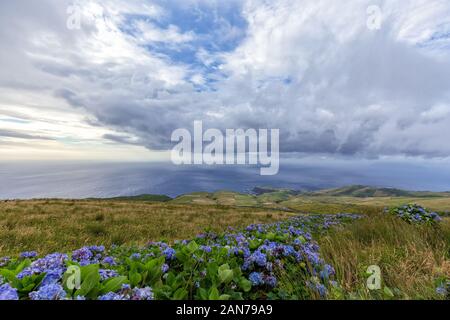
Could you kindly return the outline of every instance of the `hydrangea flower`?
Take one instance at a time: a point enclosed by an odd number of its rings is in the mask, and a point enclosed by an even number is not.
[[[135,260],[140,260],[142,256],[140,253],[133,253],[130,257],[130,259]]]
[[[32,292],[29,295],[30,299],[33,300],[64,300],[66,297],[66,293],[61,285],[57,284],[48,284],[50,285],[41,286],[38,291]]]
[[[113,270],[104,269],[100,269],[99,272],[101,280],[101,281],[105,281],[106,280],[114,277],[118,277],[119,275],[117,271]]]
[[[256,272],[252,272],[249,277],[249,279],[251,282],[253,286],[258,286],[264,284],[263,278],[261,273]]]
[[[46,274],[40,286],[44,286],[58,283],[58,281],[62,279],[63,274],[63,270],[62,269],[58,269],[56,270],[52,270],[47,273]]]
[[[127,300],[123,295],[112,292],[110,292],[106,294],[99,297],[98,300],[107,301],[125,300]]]
[[[167,247],[169,248],[167,248],[163,251],[163,255],[165,255],[168,260],[173,260],[175,257],[176,252],[175,251],[173,248]]]
[[[321,283],[317,282],[316,278],[315,281],[308,281],[307,284],[310,288],[317,292],[320,296],[320,297],[324,298],[327,296],[328,292],[327,288]]]
[[[111,292],[99,297],[98,300],[137,300],[141,301],[146,300],[153,300],[154,296],[152,289],[149,287],[141,288],[137,288],[131,289],[130,285],[123,285],[121,290],[117,293]]]
[[[448,288],[446,287],[450,286],[450,282],[446,282],[448,283],[442,283],[442,285],[440,285],[440,286],[436,288],[436,293],[439,295],[444,296],[444,297],[448,295]]]
[[[36,257],[37,256],[37,252],[33,251],[29,251],[31,252],[25,252],[21,253],[19,257],[22,259],[27,259],[27,258],[31,259]]]
[[[399,217],[407,222],[415,224],[428,224],[433,225],[440,222],[442,219],[436,212],[432,212],[416,204],[412,204],[410,205],[405,205],[400,207],[389,209],[385,209],[385,211],[391,214]]]
[[[325,264],[322,270],[321,272],[320,270],[320,276],[323,280],[327,280],[336,273],[333,267],[327,264]]]
[[[116,265],[116,262],[114,258],[112,257],[105,257],[102,262],[103,264],[112,266]]]
[[[305,263],[313,267],[301,270],[310,286],[322,296],[326,296],[327,290],[324,284],[333,282],[334,268],[323,261],[320,256],[318,244],[312,241],[311,234],[319,233],[343,221],[360,218],[356,215],[341,214],[343,215],[317,216],[312,215],[292,218],[286,221],[263,225],[253,225],[241,232],[235,233],[231,229],[220,237],[216,233],[206,232],[198,242],[200,250],[188,258],[198,266],[195,282],[195,286],[200,287],[202,280],[206,278],[209,264],[213,263],[222,264],[220,255],[229,256],[231,268],[240,267],[243,275],[249,279],[253,287],[260,287],[267,291],[277,286],[277,278],[273,275],[279,271],[286,271],[287,266],[300,262]],[[146,247],[139,249],[123,247],[115,247],[106,253],[103,246],[87,246],[72,252],[71,261],[76,262],[82,266],[93,264],[99,264],[102,268],[98,270],[102,282],[126,271],[130,261],[125,257],[145,263],[150,259],[164,257],[166,263],[161,264],[162,280],[166,281],[170,269],[173,264],[173,273],[177,271],[178,266],[170,261],[176,258],[176,250],[191,243],[185,240],[176,242],[173,248],[165,242],[151,242]],[[68,256],[60,253],[55,253],[33,262],[18,275],[19,280],[27,276],[38,274],[46,274],[37,291],[30,293],[29,298],[39,300],[66,299],[66,294],[61,286],[61,280],[66,268]],[[141,288],[133,288],[129,285],[123,285],[121,289],[115,292],[110,292],[96,298],[100,300],[150,300],[155,298],[151,287]],[[0,278],[3,293],[17,293],[11,286],[4,287]],[[230,283],[230,290],[239,290],[239,286],[235,283]],[[24,253],[22,257],[33,257],[32,253]],[[76,297],[77,300],[82,300],[86,297]],[[112,270],[112,266],[118,266],[116,270]]]
[[[4,285],[0,285],[0,301],[11,300],[19,300],[19,297],[16,289],[11,287],[10,284],[2,284]]]
[[[152,289],[150,287],[146,287],[141,289],[137,288],[134,289],[131,295],[131,300],[141,300],[139,301],[146,300],[153,300],[154,297]]]
[[[10,257],[3,257],[1,258],[0,259],[0,267],[3,267],[7,265],[11,261]]]
[[[90,260],[94,255],[91,250],[87,247],[83,247],[83,248],[76,250],[72,253],[72,258],[74,261],[83,262],[89,262]]]
[[[272,276],[267,276],[265,277],[264,278],[264,283],[270,287],[276,287],[277,283],[277,281],[276,277]]]
[[[263,253],[259,251],[256,251],[256,252],[252,254],[251,259],[254,262],[259,266],[262,267],[266,266],[267,260],[267,256]]]
[[[169,265],[167,264],[163,264],[161,268],[161,270],[164,274],[168,272],[169,270]]]
[[[205,252],[208,253],[210,253],[212,250],[213,249],[209,246],[200,246],[200,249]]]
[[[52,273],[58,273],[63,274],[66,269],[65,262],[68,258],[68,256],[64,254],[58,253],[48,255],[41,259],[35,261],[28,267],[23,270],[17,277],[18,279],[22,279],[27,276],[31,276],[36,274],[47,273],[51,272]]]

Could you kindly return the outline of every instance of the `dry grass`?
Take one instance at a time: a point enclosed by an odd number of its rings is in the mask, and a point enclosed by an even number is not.
[[[398,206],[410,203],[415,203],[435,211],[450,211],[450,197],[425,197],[421,198],[405,197],[371,197],[365,198],[342,196],[337,197],[333,196],[297,196],[291,198],[288,200],[281,203],[281,205],[298,210],[311,212],[313,210],[318,213],[351,212],[350,213],[366,212],[364,211],[379,208]]]
[[[352,292],[354,298],[375,298],[365,285],[367,277],[366,270],[369,265],[378,265],[382,271],[383,284],[396,292],[396,298],[413,299],[437,299],[434,280],[445,277],[450,278],[450,222],[447,218],[438,228],[414,226],[404,222],[397,218],[381,214],[371,214],[366,218],[349,225],[342,229],[333,231],[319,240],[324,259],[336,268],[338,278],[346,292]]]
[[[33,201],[16,201],[0,202],[0,256],[15,254],[28,250],[36,250],[41,254],[57,251],[69,251],[87,244],[119,244],[142,245],[149,241],[164,240],[171,241],[177,239],[188,239],[207,229],[218,231],[224,230],[229,226],[240,227],[255,223],[268,223],[289,217],[289,213],[270,211],[264,209],[236,208],[221,206],[185,205],[123,201],[53,200],[37,200]]]
[[[268,223],[288,218],[295,214],[262,208],[240,208],[229,206],[189,204],[155,203],[132,201],[66,200],[0,201],[0,256],[16,254],[23,251],[36,250],[41,254],[53,252],[68,252],[85,245],[102,244],[106,246],[113,244],[142,245],[150,241],[188,239],[205,230],[222,231],[230,226],[241,227],[254,223]],[[410,299],[437,299],[435,280],[439,278],[450,277],[450,218],[446,218],[438,228],[413,226],[397,218],[381,213],[381,206],[368,204],[376,200],[352,203],[342,199],[316,199],[297,200],[291,205],[301,211],[315,213],[351,212],[366,214],[366,218],[333,230],[318,239],[324,260],[335,267],[339,283],[343,286],[346,298],[381,298],[366,289],[367,266],[378,265],[382,269],[383,285],[393,289],[397,298]],[[285,277],[292,290],[297,288],[294,271]],[[234,202],[227,198],[224,203]],[[296,292],[300,298],[303,292]]]

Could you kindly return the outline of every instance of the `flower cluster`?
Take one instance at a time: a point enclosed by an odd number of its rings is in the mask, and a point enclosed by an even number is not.
[[[0,300],[12,299],[57,300],[74,299],[127,300],[182,299],[249,299],[284,298],[287,294],[279,283],[286,281],[281,275],[293,272],[303,293],[307,299],[310,291],[325,298],[335,273],[334,268],[323,260],[319,253],[319,248],[313,237],[341,223],[349,222],[362,217],[358,215],[346,214],[337,215],[304,215],[273,224],[254,224],[242,230],[229,229],[223,234],[208,232],[199,235],[193,240],[176,241],[173,245],[162,242],[152,242],[143,247],[113,246],[107,250],[104,246],[88,246],[74,251],[70,254],[55,253],[39,258],[35,252],[24,252],[17,259],[1,258],[0,274],[7,274],[9,279],[0,279]],[[79,269],[77,287],[68,285],[75,275],[73,269]]]
[[[19,298],[17,291],[14,287],[13,289],[10,284],[3,284],[1,285],[0,286],[0,300],[18,300]]]
[[[116,292],[110,292],[106,294],[99,297],[99,300],[140,300],[138,301],[147,300],[153,300],[154,296],[151,288],[147,287],[143,288],[137,288],[131,289],[130,285],[124,284],[119,292],[115,293]]]
[[[411,204],[409,205],[405,205],[389,209],[385,209],[385,211],[393,215],[397,216],[406,221],[413,224],[426,224],[433,225],[441,221],[443,219],[435,212],[430,211],[416,204]]]
[[[72,255],[72,260],[80,263],[80,265],[87,265],[95,263],[99,263],[99,261],[103,258],[103,254],[105,250],[105,246],[92,246],[88,247],[84,247],[80,249],[73,252]]]
[[[29,296],[31,300],[63,300],[65,299],[67,294],[66,293],[61,285],[56,283],[52,283],[54,284],[41,285],[38,291],[30,292]]]
[[[62,276],[66,269],[66,262],[68,259],[68,255],[59,253],[55,253],[46,256],[46,257],[37,260],[31,263],[31,265],[18,274],[17,278],[22,279],[26,277],[38,274],[49,274]]]

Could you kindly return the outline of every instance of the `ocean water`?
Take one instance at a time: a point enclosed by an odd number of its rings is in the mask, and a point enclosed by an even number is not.
[[[108,197],[147,194],[165,194],[173,197],[185,193],[200,191],[232,190],[249,193],[255,186],[269,186],[308,190],[312,190],[358,184],[414,190],[450,191],[450,163],[415,163],[364,161],[349,161],[331,162],[311,161],[303,162],[286,160],[281,162],[280,173],[275,176],[260,176],[257,167],[227,166],[208,167],[204,166],[175,166],[169,163],[111,163],[87,162],[0,162],[0,199],[61,198]]]

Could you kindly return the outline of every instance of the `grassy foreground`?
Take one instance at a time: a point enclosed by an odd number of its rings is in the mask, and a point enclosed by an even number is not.
[[[70,252],[86,245],[101,244],[107,247],[113,244],[131,246],[142,246],[151,241],[165,240],[170,243],[180,239],[192,239],[205,230],[220,233],[231,227],[240,228],[253,224],[267,224],[287,220],[299,214],[262,207],[237,207],[232,205],[200,204],[157,203],[121,200],[32,200],[0,202],[0,257],[8,255],[16,256],[21,252],[35,250],[41,255],[56,252]],[[323,233],[314,234],[314,240],[318,242],[322,259],[336,270],[335,278],[340,288],[330,288],[330,299],[446,299],[435,290],[450,279],[450,218],[446,218],[436,226],[421,226],[409,224],[396,217],[382,213],[382,198],[372,199],[353,199],[349,197],[328,197],[303,197],[290,204],[291,209],[295,208],[302,212],[321,213],[352,212],[362,214],[364,218],[328,229]],[[287,268],[277,275],[279,292],[277,298],[302,298],[306,293],[297,291],[299,284],[298,270]],[[382,290],[371,291],[367,289],[367,268],[374,264],[381,268]],[[440,204],[441,199],[420,199],[424,201],[433,201],[434,209],[443,211],[447,210],[447,203]],[[398,204],[402,199],[391,198],[392,203]]]
[[[345,292],[350,294],[349,298],[370,299],[384,299],[388,298],[405,299],[438,299],[436,288],[438,284],[450,280],[450,219],[446,218],[437,226],[419,226],[406,223],[398,218],[383,214],[372,214],[363,219],[359,220],[342,228],[332,230],[318,239],[321,249],[321,253],[325,260],[335,267],[337,280],[343,287]],[[372,265],[378,265],[381,269],[383,286],[387,291],[369,291],[366,286],[367,268]]]
[[[32,200],[28,201],[0,201],[0,256],[17,254],[24,251],[35,250],[42,254],[54,252],[66,252],[77,249],[85,245],[100,244],[107,246],[112,244],[121,245],[144,245],[150,241],[166,240],[170,242],[177,239],[188,239],[194,237],[206,229],[217,232],[224,231],[229,227],[243,227],[256,223],[269,223],[282,220],[294,215],[289,213],[260,208],[236,208],[225,206],[183,205],[134,201],[68,200]]]

